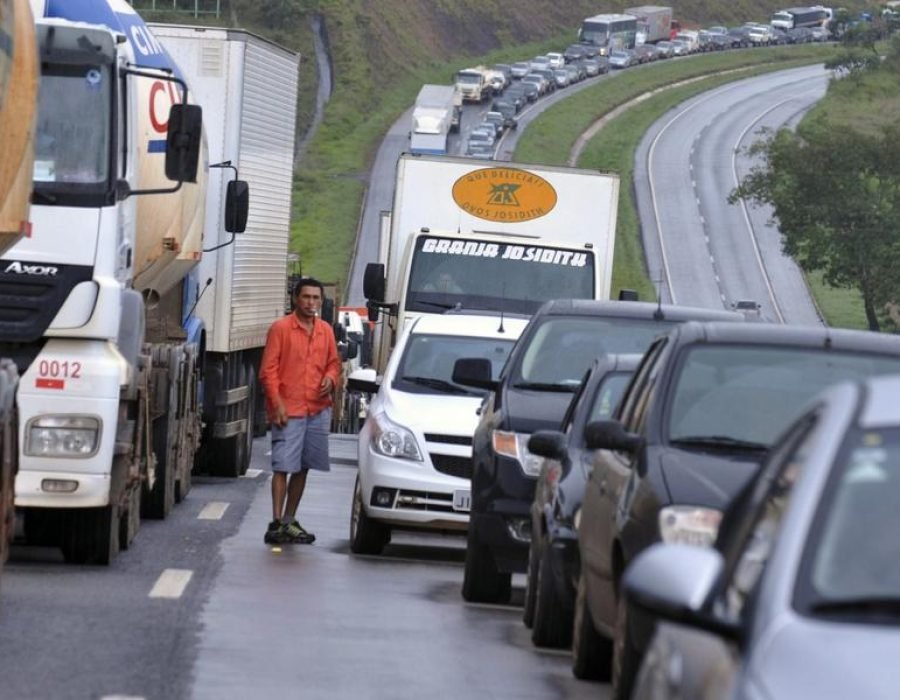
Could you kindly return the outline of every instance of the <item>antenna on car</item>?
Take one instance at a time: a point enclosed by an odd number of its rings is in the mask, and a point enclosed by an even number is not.
[[[504,307],[502,302],[505,301],[505,280],[503,280],[501,288],[501,295],[500,318],[500,324],[497,330],[498,333],[505,333],[504,322]]]
[[[665,319],[665,316],[662,310],[662,284],[663,280],[662,273],[662,269],[660,269],[658,278],[654,281],[657,283],[657,308],[654,313],[653,318],[656,321],[661,321]]]

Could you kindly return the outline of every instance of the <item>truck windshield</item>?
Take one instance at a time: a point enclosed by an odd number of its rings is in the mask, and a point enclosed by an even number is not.
[[[469,84],[478,85],[482,80],[482,75],[478,73],[457,73],[457,83]]]
[[[111,144],[110,123],[112,91],[109,65],[44,63],[41,76],[33,177],[37,203],[54,203],[60,194],[76,195],[102,193],[108,189]]]
[[[433,312],[443,308],[485,309],[531,314],[548,298],[594,299],[595,262],[593,251],[482,241],[473,239],[421,236],[416,242],[405,308],[411,311]]]

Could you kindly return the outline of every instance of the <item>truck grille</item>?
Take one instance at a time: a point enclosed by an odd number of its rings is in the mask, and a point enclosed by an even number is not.
[[[470,457],[464,457],[431,453],[430,457],[435,469],[440,472],[449,475],[465,479],[471,479],[472,473],[472,461]]]
[[[92,280],[93,267],[58,264],[42,264],[6,259],[1,259],[0,264],[0,340],[15,343],[31,343],[41,338],[74,287],[81,282]]]

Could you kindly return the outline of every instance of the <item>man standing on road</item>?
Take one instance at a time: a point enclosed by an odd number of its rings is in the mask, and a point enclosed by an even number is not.
[[[341,365],[332,328],[318,317],[324,297],[323,284],[313,278],[301,278],[293,289],[294,312],[273,323],[269,330],[260,369],[260,379],[265,391],[272,438],[272,488],[273,518],[263,538],[267,544],[296,543],[310,544],[316,537],[304,529],[296,519],[296,512],[304,491],[308,470],[330,471],[328,441],[330,431],[332,395],[340,374]]]

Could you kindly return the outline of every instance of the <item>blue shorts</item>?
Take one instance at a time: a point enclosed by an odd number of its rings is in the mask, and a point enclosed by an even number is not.
[[[290,418],[284,427],[271,425],[272,456],[272,472],[296,473],[306,470],[330,471],[330,467],[328,443],[331,423],[331,409],[327,408],[315,415],[299,418]]]

